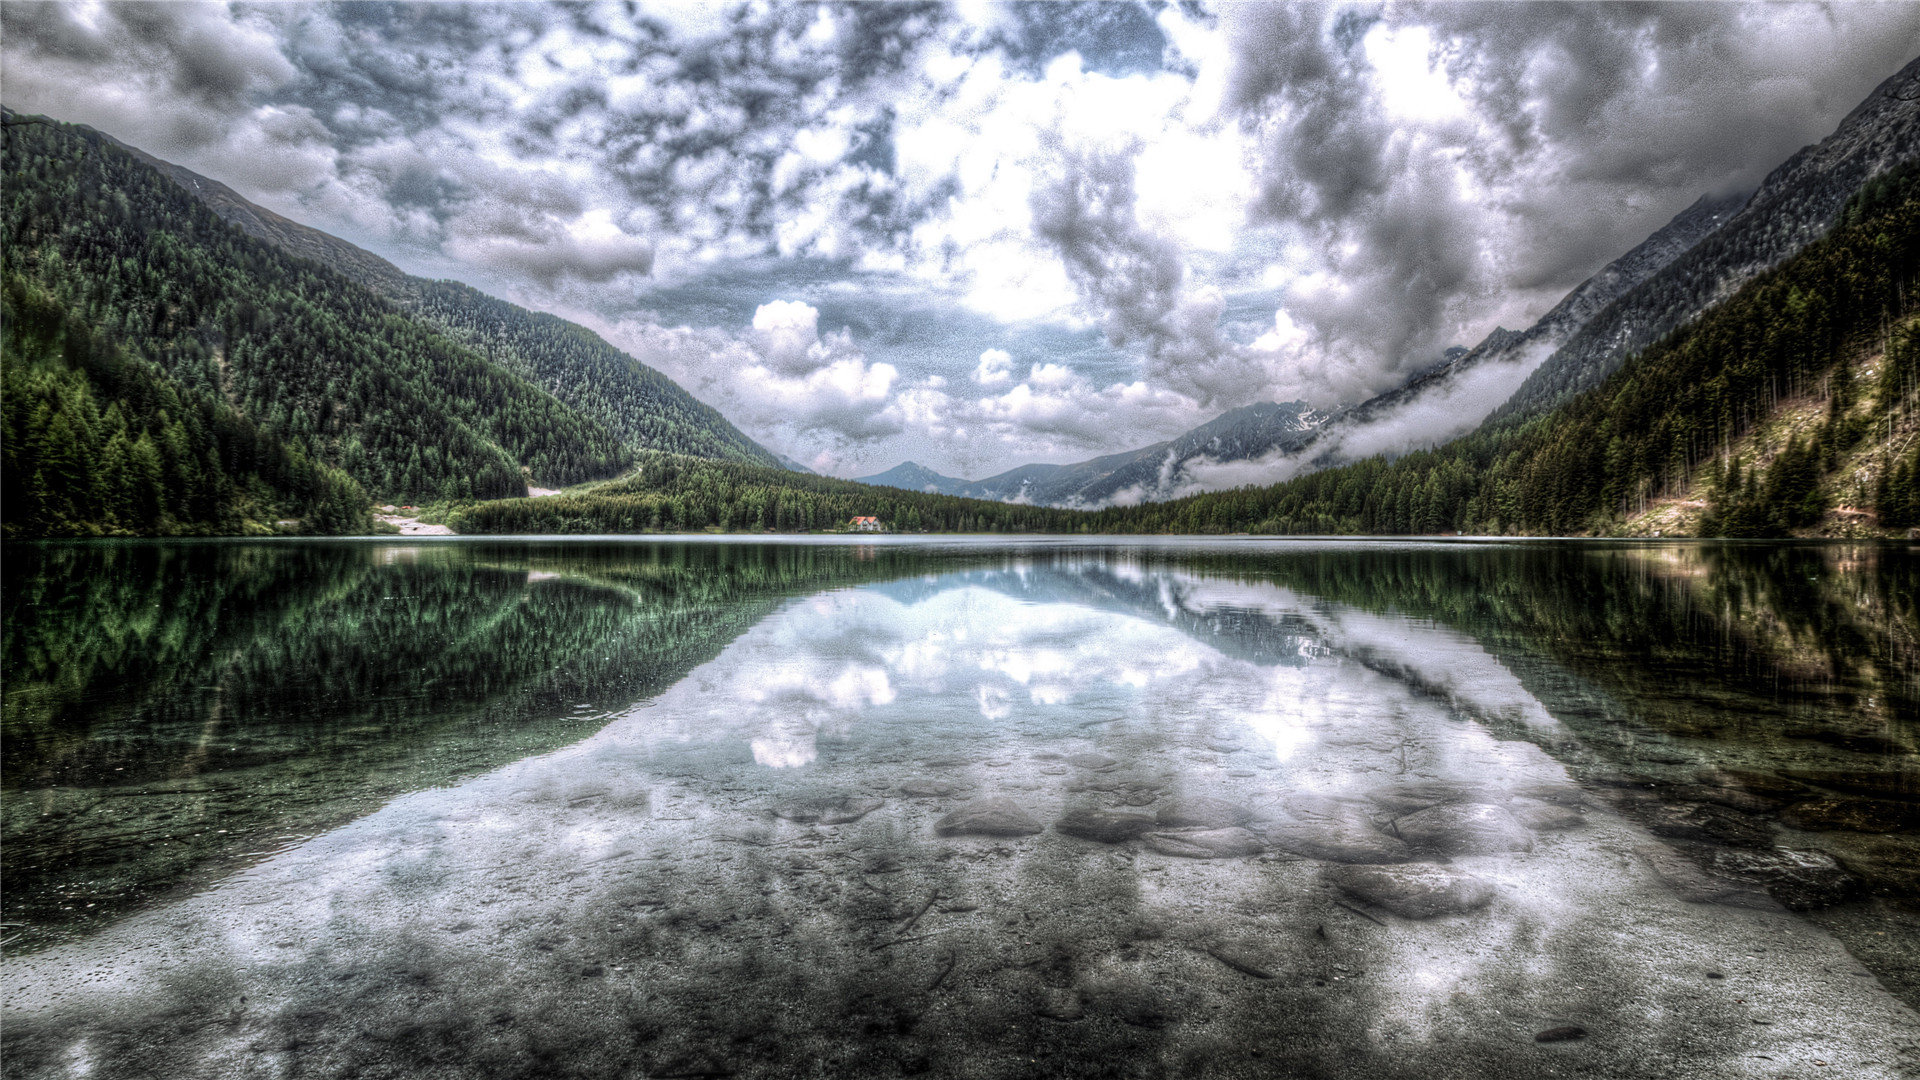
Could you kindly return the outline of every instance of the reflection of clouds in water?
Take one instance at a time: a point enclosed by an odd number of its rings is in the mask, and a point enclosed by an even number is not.
[[[981,715],[988,720],[998,720],[1006,718],[1011,712],[1011,695],[1001,688],[982,685],[978,686],[976,695]]]
[[[1273,585],[1139,570],[1127,576],[1101,575],[1134,597],[1135,613],[1115,612],[1083,575],[1022,567],[1002,574],[971,575],[907,602],[875,589],[833,593],[798,604],[749,631],[697,677],[667,692],[663,706],[695,685],[736,689],[706,696],[703,708],[671,709],[701,729],[679,731],[679,739],[742,738],[762,767],[789,768],[813,763],[820,737],[849,738],[860,715],[882,707],[931,708],[945,695],[964,693],[972,712],[989,722],[1005,721],[1023,708],[1094,707],[1099,701],[1162,716],[1190,714],[1221,730],[1239,728],[1269,748],[1273,762],[1296,765],[1294,783],[1316,790],[1342,790],[1354,782],[1335,767],[1319,777],[1317,742],[1364,746],[1369,753],[1399,752],[1400,767],[1452,765],[1483,776],[1498,758],[1497,740],[1438,738],[1430,723],[1406,719],[1432,712],[1420,699],[1437,694],[1476,715],[1550,726],[1555,722],[1509,671],[1471,639],[1448,629],[1326,605]],[[1252,616],[1258,625],[1286,628],[1268,663],[1219,652],[1202,622],[1224,616]]]
[[[89,943],[8,960],[9,1010],[46,1015],[81,1000],[96,1015],[110,994],[155,995],[190,962],[230,964],[251,1015],[309,1016],[326,1007],[351,1020],[418,1001],[414,986],[325,997],[366,971],[430,971],[454,994],[446,1015],[489,1018],[537,1001],[558,1003],[539,1015],[601,1015],[607,993],[633,991],[652,1030],[704,1032],[710,998],[657,991],[698,976],[728,995],[743,1031],[806,1042],[842,1018],[790,1007],[853,989],[876,1000],[921,1000],[943,964],[982,987],[931,1010],[1025,1037],[996,1006],[1045,993],[1032,966],[1010,966],[1007,927],[1076,957],[1111,953],[1113,926],[1164,925],[1163,939],[1129,943],[1167,986],[1164,1060],[1201,1061],[1231,1028],[1261,1046],[1305,1036],[1306,1022],[1220,980],[1212,945],[1236,943],[1287,986],[1342,1005],[1309,1018],[1316,1045],[1341,1047],[1344,1078],[1396,1072],[1438,1074],[1493,1054],[1487,1075],[1534,1075],[1534,1031],[1576,1021],[1597,1032],[1579,1046],[1596,1075],[1633,1075],[1629,1043],[1688,1046],[1687,1075],[1745,1075],[1746,1052],[1764,1046],[1825,1054],[1913,1027],[1871,987],[1827,983],[1846,955],[1815,930],[1789,937],[1781,915],[1680,904],[1630,853],[1648,834],[1609,813],[1509,850],[1451,855],[1443,869],[1483,879],[1495,895],[1484,909],[1422,921],[1362,916],[1328,887],[1336,859],[1164,859],[1132,846],[1098,850],[1055,830],[989,847],[941,835],[936,823],[967,795],[896,796],[910,777],[980,789],[1044,823],[1078,807],[1115,806],[1131,779],[1246,805],[1269,841],[1354,806],[1367,836],[1389,835],[1387,801],[1399,785],[1439,784],[1518,809],[1531,785],[1566,783],[1566,771],[1535,744],[1501,740],[1480,715],[1530,715],[1540,707],[1496,660],[1447,629],[1325,605],[1269,587],[1155,573],[1130,582],[1088,572],[974,575],[905,603],[875,588],[798,602],[765,619],[656,700],[573,747],[519,762],[455,788],[424,791],[270,860],[227,885]],[[1732,957],[1763,1029],[1747,1021],[1745,1001],[1702,1001],[1701,972]],[[230,1061],[270,1036],[260,1021],[206,1026]],[[789,800],[862,816],[824,827],[768,814]],[[926,920],[907,940],[884,914],[915,910]],[[752,967],[703,966],[702,952],[752,955]],[[1115,759],[1097,788],[1075,753]],[[917,908],[929,896],[966,900],[965,906]],[[973,1043],[957,1041],[952,1057],[978,1061]],[[785,945],[802,925],[811,939],[803,951]],[[1100,967],[1075,977],[1099,992]],[[1119,999],[1087,998],[1090,1017]],[[1847,1076],[1896,1076],[1864,1065]]]
[[[1257,736],[1269,743],[1276,761],[1286,762],[1327,723],[1327,711],[1324,693],[1325,687],[1308,687],[1309,675],[1303,669],[1281,666],[1268,672],[1271,687],[1261,706],[1247,714],[1246,722]]]
[[[1067,603],[1031,603],[968,582],[907,604],[875,590],[835,593],[793,606],[745,634],[718,659],[660,698],[661,713],[683,716],[673,738],[703,741],[728,732],[745,739],[757,763],[787,769],[815,762],[819,737],[847,737],[861,714],[897,702],[922,706],[963,687],[987,721],[1008,719],[1022,701],[1038,707],[1070,706],[1092,692],[1134,694],[1220,666],[1224,658],[1175,630],[1127,616]],[[1006,576],[1023,587],[1046,575],[1025,567]],[[689,699],[698,694],[705,698],[697,708]]]
[[[1174,603],[1165,597],[1177,595],[1177,609],[1200,616],[1228,610],[1251,611],[1275,620],[1291,617],[1315,629],[1321,645],[1386,669],[1487,718],[1520,721],[1537,728],[1553,728],[1559,723],[1502,663],[1466,634],[1450,629],[1343,607],[1335,610],[1281,587],[1255,582],[1232,582],[1168,575],[1160,581],[1164,605]]]
[[[768,733],[749,742],[756,762],[774,768],[804,765],[817,758],[816,736],[822,731],[843,734],[853,715],[866,707],[887,705],[897,696],[886,672],[878,667],[846,665],[836,674],[828,675],[832,661],[822,658],[812,661],[798,658],[778,665],[738,692],[738,701],[757,707],[770,721]]]

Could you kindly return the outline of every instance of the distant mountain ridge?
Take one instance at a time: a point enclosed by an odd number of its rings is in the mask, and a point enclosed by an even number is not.
[[[1186,482],[1186,469],[1200,461],[1235,461],[1301,445],[1320,421],[1320,415],[1303,401],[1284,403],[1263,402],[1230,410],[1176,438],[1133,450],[1070,464],[1027,464],[976,482],[945,476],[910,461],[856,482],[971,498],[1069,508],[1093,508],[1169,497],[1176,486]]]
[[[720,459],[779,465],[778,458],[665,375],[624,353],[590,330],[553,315],[531,311],[458,282],[422,279],[351,243],[253,204],[228,186],[103,135],[173,180],[221,217],[256,238],[340,272],[409,311],[424,322],[522,376],[610,430],[633,450],[658,449]]]

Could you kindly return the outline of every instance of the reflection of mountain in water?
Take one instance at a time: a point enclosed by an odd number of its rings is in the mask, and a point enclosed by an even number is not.
[[[864,562],[844,548],[663,545],[621,549],[509,545],[225,544],[66,545],[9,552],[5,573],[5,865],[7,918],[28,924],[27,948],[71,927],[117,914],[161,891],[217,876],[284,839],[332,827],[407,791],[456,781],[590,735],[604,715],[677,680],[792,595],[901,573],[925,558],[907,551]]]

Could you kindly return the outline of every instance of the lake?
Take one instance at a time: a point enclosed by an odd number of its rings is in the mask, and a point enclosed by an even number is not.
[[[763,1076],[1912,1077],[1920,1064],[1920,545],[1186,540],[447,539],[10,545],[4,565],[4,1076],[11,1077]]]

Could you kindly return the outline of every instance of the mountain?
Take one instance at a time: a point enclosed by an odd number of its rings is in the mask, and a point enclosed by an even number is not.
[[[1579,285],[1530,327],[1518,332],[1498,327],[1472,349],[1451,348],[1439,362],[1417,372],[1397,388],[1332,414],[1311,439],[1300,462],[1285,470],[1289,476],[1383,453],[1390,455],[1451,440],[1477,428],[1550,355],[1610,305],[1684,255],[1729,220],[1747,200],[1746,193],[1702,197],[1645,240]]]
[[[310,459],[341,468],[378,499],[481,498],[525,494],[528,477],[553,485],[609,476],[624,470],[632,455],[605,426],[570,409],[545,391],[408,316],[382,297],[325,266],[289,254],[233,227],[168,177],[88,128],[9,118],[4,153],[7,181],[0,221],[8,274],[19,288],[42,294],[109,344],[154,364],[167,381],[192,392],[211,395]]]
[[[1519,424],[1492,423],[1438,448],[1360,460],[1277,484],[1098,512],[1085,527],[1097,532],[1484,533],[1519,535],[1894,536],[1920,528],[1920,294],[1920,160],[1911,160],[1868,181],[1843,204],[1830,232],[1633,356],[1592,388]]]
[[[1169,498],[1196,484],[1193,473],[1298,447],[1320,421],[1320,415],[1303,402],[1259,403],[1231,410],[1175,439],[1071,464],[1027,464],[975,482],[948,477],[910,462],[857,482],[979,499],[1077,509]]]
[[[9,267],[0,294],[0,492],[0,534],[9,539],[99,535],[177,535],[365,532],[371,525],[367,497],[360,485],[338,470],[319,463],[238,413],[215,393],[173,383],[157,366],[124,351]]]
[[[792,472],[810,475],[816,475],[815,471],[787,455],[776,452],[774,456],[778,465]]]
[[[1534,416],[1595,386],[1626,359],[1727,298],[1755,277],[1807,247],[1834,226],[1848,201],[1872,179],[1920,155],[1920,57],[1881,84],[1820,143],[1804,148],[1779,166],[1725,223],[1581,324],[1579,329],[1532,373],[1494,415],[1495,420]]]
[[[434,281],[409,275],[387,260],[350,243],[253,204],[226,185],[112,140],[180,185],[224,219],[251,236],[332,269],[378,293],[434,329],[528,380],[577,412],[611,431],[631,450],[660,450],[714,458],[778,465],[778,459],[668,377],[625,354],[588,329],[549,314],[533,312],[454,281]]]
[[[970,481],[946,476],[913,462],[908,461],[873,476],[855,478],[855,482],[934,494],[958,495],[970,485]]]

